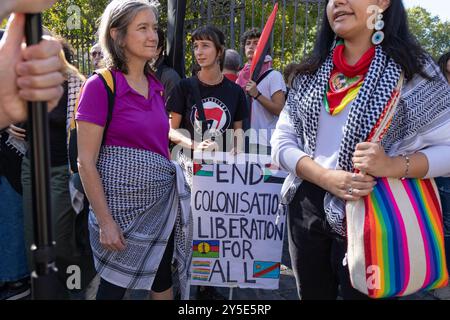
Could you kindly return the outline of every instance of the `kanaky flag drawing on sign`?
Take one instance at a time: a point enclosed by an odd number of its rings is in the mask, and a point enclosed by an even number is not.
[[[267,55],[269,47],[269,39],[273,30],[278,9],[278,3],[276,3],[273,10],[268,19],[260,37],[256,48],[250,69],[250,78],[255,82],[259,76],[266,54]]]

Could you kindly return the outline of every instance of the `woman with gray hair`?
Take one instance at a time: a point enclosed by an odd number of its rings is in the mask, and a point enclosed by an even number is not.
[[[175,269],[182,299],[188,296],[187,284],[191,252],[192,222],[189,203],[190,195],[185,186],[183,175],[178,167],[169,160],[168,140],[169,126],[163,99],[163,88],[150,70],[149,61],[155,58],[158,41],[157,32],[157,11],[153,2],[138,0],[114,0],[107,7],[101,18],[100,31],[100,42],[104,51],[106,67],[110,70],[115,83],[115,101],[111,119],[107,121],[108,105],[108,96],[101,78],[96,74],[86,82],[80,101],[76,117],[78,130],[78,167],[85,191],[90,202],[89,229],[96,270],[102,276],[96,299],[122,299],[127,289],[152,290],[152,299],[172,299],[172,260],[176,261]]]

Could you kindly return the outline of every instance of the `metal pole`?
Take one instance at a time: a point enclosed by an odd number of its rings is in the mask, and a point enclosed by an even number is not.
[[[306,56],[307,49],[308,35],[308,23],[309,5],[309,0],[306,0],[305,12],[305,24],[304,37],[305,35],[304,44],[303,56]]]
[[[298,0],[295,0],[294,5],[294,9],[293,28],[293,37],[292,44],[293,42],[292,49],[292,57],[293,61],[296,61],[296,39],[297,21],[297,16]]]
[[[30,151],[32,182],[32,196],[34,231],[34,244],[32,248],[33,252],[35,269],[32,273],[32,298],[45,300],[58,298],[58,289],[60,286],[56,276],[57,271],[55,266],[54,245],[52,238],[50,183],[50,176],[49,172],[50,168],[49,143],[47,109],[47,102],[28,102],[30,137]],[[26,18],[26,34],[27,46],[39,43],[42,37],[42,23],[40,14],[29,14]]]
[[[207,17],[209,23],[211,20],[212,14],[212,10],[211,1],[208,1],[207,6]]]
[[[230,43],[229,48],[234,49],[235,49],[235,0],[231,0],[230,7]]]
[[[276,25],[274,25],[273,30],[271,36],[271,42],[270,49],[270,53],[269,52],[266,54],[270,54],[270,56],[273,57],[274,53],[274,36]],[[272,1],[273,7],[274,7],[276,2],[275,0]]]
[[[177,71],[179,75],[183,78],[185,75],[185,66],[184,43],[184,23],[186,11],[186,0],[169,0],[167,7],[168,12],[167,33],[167,50],[169,65]]]
[[[243,1],[243,2],[241,5],[241,22],[240,31],[240,35],[241,37],[245,31],[245,1]],[[241,45],[240,40],[240,36],[238,42],[239,42],[239,44],[240,51],[239,51],[241,56],[244,56],[244,49]]]
[[[281,62],[282,68],[284,68],[285,60],[285,39],[286,21],[286,0],[283,0],[283,4],[282,23],[282,47],[281,58]]]
[[[254,7],[255,5],[254,0],[252,0],[252,19],[251,28],[255,27],[254,26],[255,14],[255,7]]]
[[[265,0],[262,0],[262,6],[261,21],[261,28],[260,26],[261,32],[264,26],[265,20]]]

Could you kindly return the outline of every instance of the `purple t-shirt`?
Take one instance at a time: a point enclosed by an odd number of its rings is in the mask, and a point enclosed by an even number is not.
[[[107,131],[104,145],[127,147],[151,151],[159,154],[169,159],[168,140],[169,126],[168,117],[165,110],[163,95],[164,88],[159,81],[152,75],[148,75],[149,89],[148,99],[147,99],[129,86],[122,72],[118,71],[112,71],[116,81],[116,91],[115,104],[113,109],[112,118]],[[89,122],[104,127],[106,123],[108,108],[108,102],[107,93],[104,84],[97,74],[88,79],[80,97],[78,111],[76,115],[76,120]]]

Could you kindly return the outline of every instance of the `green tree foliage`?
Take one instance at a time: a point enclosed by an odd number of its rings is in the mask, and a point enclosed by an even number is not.
[[[186,28],[186,70],[189,70],[193,62],[192,49],[190,42],[190,33],[199,26],[213,24],[219,27],[224,33],[226,37],[226,46],[235,49],[243,54],[243,49],[240,44],[240,37],[242,32],[252,27],[262,28],[273,9],[275,2],[279,2],[279,7],[272,40],[272,55],[274,59],[274,68],[281,69],[290,62],[302,60],[312,49],[318,25],[318,16],[322,16],[323,5],[311,4],[312,1],[294,0],[275,1],[271,0],[226,0],[222,1],[187,1],[188,7],[185,24]]]
[[[188,0],[185,25],[186,71],[191,68],[193,61],[190,39],[191,32],[200,25],[213,24],[222,29],[226,36],[226,46],[243,52],[240,47],[240,36],[242,31],[254,27],[262,28],[273,8],[276,1],[272,0],[221,0],[210,1]],[[317,5],[301,0],[285,0],[279,2],[279,9],[273,36],[272,51],[275,68],[282,69],[288,62],[300,61],[312,48],[317,30],[318,21],[317,16],[322,14],[323,6],[319,9]],[[88,59],[86,55],[88,49],[96,39],[96,33],[98,26],[98,20],[110,0],[59,0],[51,9],[44,11],[43,20],[45,26],[54,33],[66,37],[76,50],[75,64],[88,73],[89,66],[85,64]],[[159,20],[161,27],[166,28],[167,16],[167,1],[161,0],[159,9],[160,15]],[[232,34],[231,20],[233,23],[234,33]]]
[[[192,64],[192,49],[190,43],[190,33],[198,26],[208,24],[215,24],[226,34],[227,47],[234,48],[242,53],[239,40],[242,28],[246,30],[253,26],[261,28],[272,10],[275,0],[219,0],[211,1],[187,0],[187,14],[185,24],[185,39],[187,71]],[[323,12],[323,5],[312,4],[302,0],[278,0],[279,8],[273,36],[272,49],[275,67],[281,69],[289,62],[297,62],[303,59],[312,49],[317,31],[319,22]],[[59,0],[52,8],[44,12],[43,18],[44,24],[53,32],[69,39],[73,46],[77,49],[84,47],[83,51],[95,41],[98,20],[110,0]],[[449,50],[450,38],[450,22],[446,22],[431,14],[420,6],[408,9],[410,28],[424,48],[435,58]],[[160,25],[166,28],[167,14],[167,0],[160,0]],[[234,30],[232,34],[231,22],[233,22]]]
[[[287,64],[291,62],[298,62],[311,52],[322,14],[323,5],[312,4],[304,1],[278,1],[279,6],[276,23],[274,28],[273,37],[272,53],[275,68],[281,69]],[[246,9],[246,20],[250,22],[255,19],[255,26],[262,28],[261,19],[264,12],[263,19],[264,23],[274,7],[274,1],[255,0],[254,3],[255,10],[250,4]],[[263,6],[264,10],[257,10]]]
[[[75,52],[73,64],[78,67],[80,71],[86,74],[90,73],[91,69],[89,57],[89,50],[92,44],[96,42],[97,38],[96,34],[98,26],[98,20],[110,0],[60,0],[43,13],[43,24],[54,34],[66,38],[73,47]]]
[[[436,59],[443,54],[450,50],[450,22],[441,20],[438,16],[434,16],[425,9],[420,7],[414,7],[409,9],[408,10],[408,16],[410,28],[412,32],[423,47]]]
[[[59,0],[53,7],[45,11],[43,17],[44,24],[52,31],[61,35],[75,35],[86,39],[91,40],[97,29],[97,22],[102,13],[109,2],[109,0]]]

